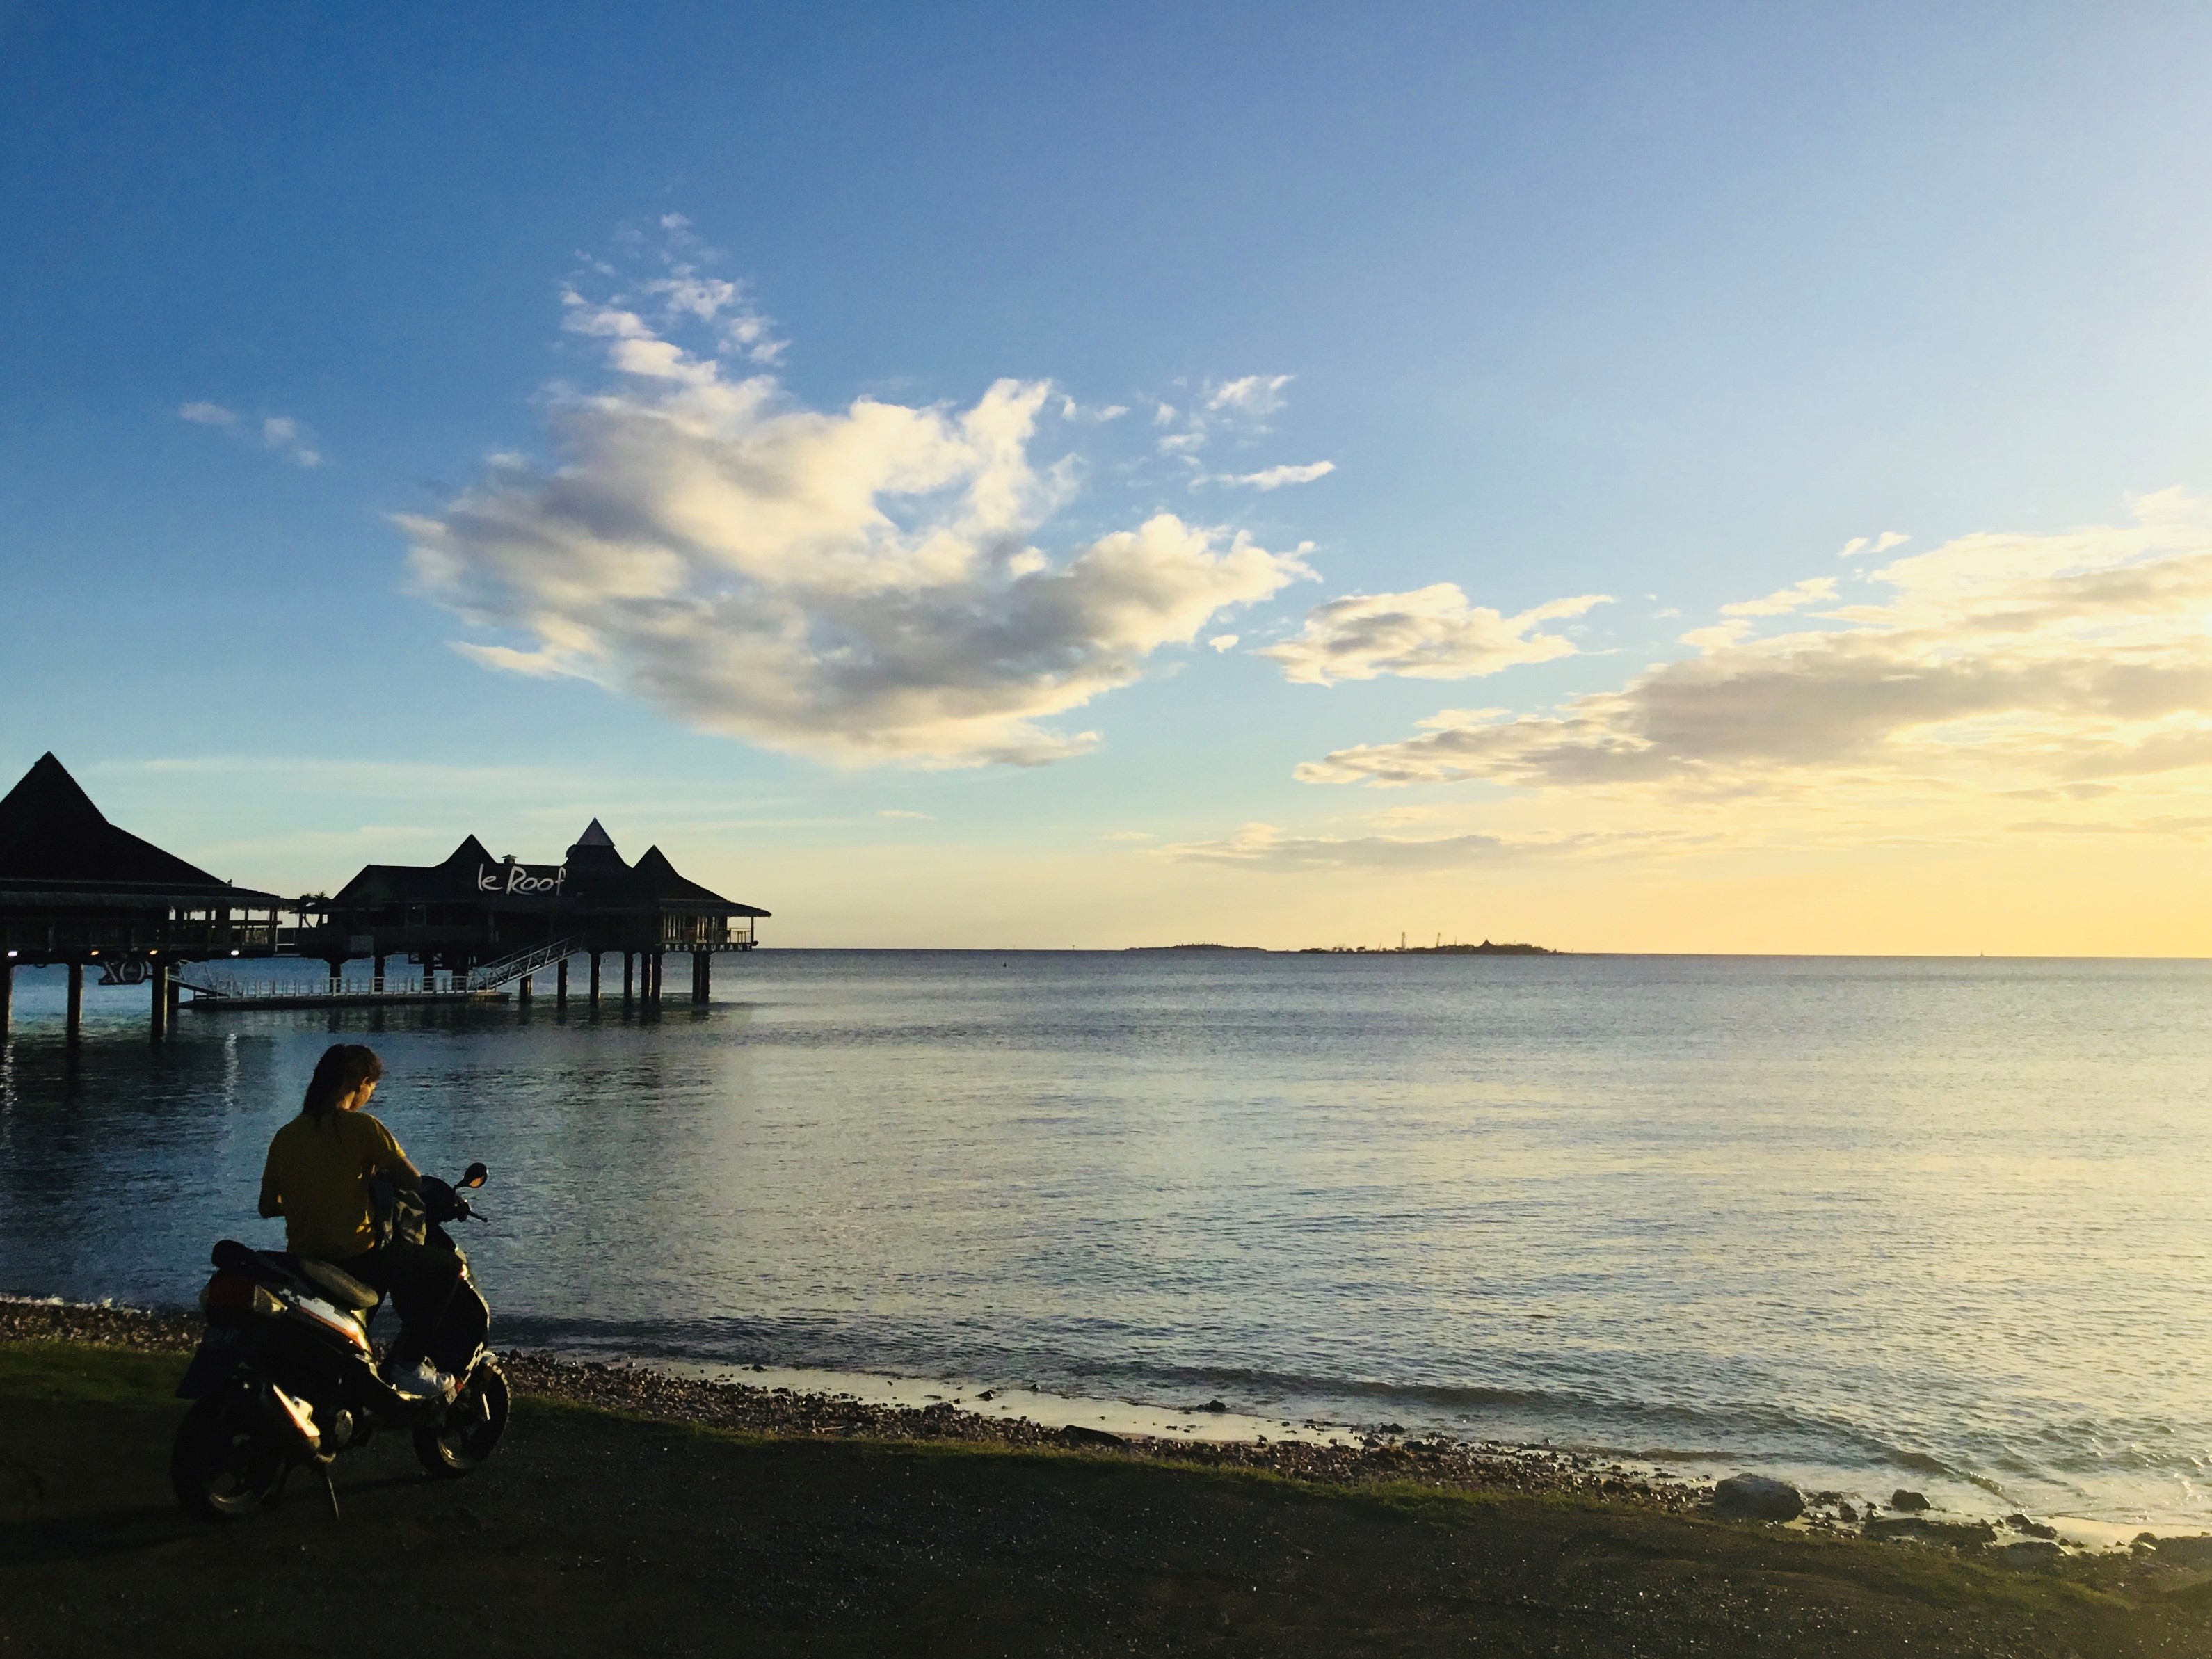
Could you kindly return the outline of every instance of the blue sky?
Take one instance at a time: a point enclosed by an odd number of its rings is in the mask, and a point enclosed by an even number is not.
[[[1280,943],[1529,932],[1585,948],[2172,948],[2171,882],[2089,902],[2121,917],[2108,935],[2023,932],[2008,893],[2100,879],[2117,848],[2194,863],[2196,763],[2171,760],[2207,701],[2194,673],[2200,514],[2186,501],[2148,540],[2133,502],[2209,489],[2205,100],[2211,19],[2192,8],[0,6],[0,770],[53,748],[129,825],[240,880],[329,886],[365,859],[432,856],[472,830],[527,857],[551,855],[594,812],[633,853],[659,839],[685,867],[769,906],[790,943],[1161,943],[1188,935]],[[665,399],[713,371],[726,389],[773,377],[762,414],[700,415],[721,454],[818,417],[832,441],[858,398],[956,430],[1001,381],[1046,384],[1011,516],[976,521],[945,505],[980,475],[957,459],[921,494],[871,495],[906,538],[969,536],[977,559],[959,584],[904,567],[863,583],[872,595],[757,562],[758,515],[788,477],[722,505],[733,564],[686,567],[678,596],[779,617],[811,641],[789,665],[731,640],[721,620],[680,664],[615,601],[518,568],[454,504],[564,514],[577,525],[657,487],[665,454],[609,483],[637,435],[690,419]],[[1990,615],[1957,595],[2152,569],[2164,597],[2127,624],[2143,661],[2172,672],[2136,706],[2082,689],[2087,589],[1980,678],[1891,711],[1878,729],[1814,729],[1864,687],[1831,677],[1871,652],[1933,688]],[[990,648],[1035,621],[1006,546],[1046,561],[1037,581],[1164,514],[1200,540],[1152,567],[1183,607],[1135,635],[1091,611],[981,677]],[[1083,753],[946,734],[945,709],[978,695],[1029,733],[1097,735]],[[1702,738],[1662,732],[1655,664],[1725,686]],[[489,667],[455,642],[544,656],[547,624],[588,634],[603,654],[532,675]],[[1371,653],[1313,608],[1348,596],[1423,643]],[[627,372],[613,356],[634,327],[682,359],[694,382]],[[1479,613],[1609,598],[1525,626],[1502,656]],[[853,690],[841,664],[913,646],[889,690]],[[598,471],[607,495],[584,509],[546,505],[563,467]],[[452,582],[410,567],[425,524],[458,538]],[[1530,761],[1567,699],[1582,711],[1563,741],[1583,759]],[[1729,621],[1721,608],[1824,580],[1834,589]],[[685,314],[665,285],[728,283],[737,296]],[[1240,531],[1279,563],[1223,574]],[[1994,578],[1964,538],[2014,537]],[[1290,638],[1328,675],[1255,653]],[[1887,579],[1883,560],[1962,551]]]

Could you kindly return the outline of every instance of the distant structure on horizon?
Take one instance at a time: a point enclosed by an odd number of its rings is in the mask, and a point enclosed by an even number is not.
[[[1305,947],[1299,954],[1352,954],[1540,955],[1560,954],[1554,950],[1528,943],[1493,943],[1486,939],[1479,945],[1437,944],[1428,947],[1406,945],[1402,940],[1398,947],[1377,947],[1339,945],[1332,947]]]
[[[1374,954],[1549,955],[1561,952],[1531,944],[1519,943],[1494,944],[1486,939],[1480,945],[1437,944],[1429,947],[1407,946],[1402,933],[1400,946],[1360,946],[1307,947],[1286,954]],[[1270,953],[1266,947],[1199,942],[1159,946],[1124,946],[1129,951],[1168,952],[1233,952]]]

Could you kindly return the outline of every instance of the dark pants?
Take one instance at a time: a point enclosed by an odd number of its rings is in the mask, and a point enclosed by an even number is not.
[[[467,1360],[475,1343],[456,1329],[452,1314],[462,1270],[459,1258],[450,1250],[433,1245],[392,1240],[340,1264],[344,1270],[372,1287],[388,1292],[402,1328],[390,1352],[392,1365],[402,1368],[425,1356],[441,1370],[453,1371]]]

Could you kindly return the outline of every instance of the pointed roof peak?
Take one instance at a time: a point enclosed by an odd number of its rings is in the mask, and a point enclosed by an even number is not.
[[[486,864],[496,861],[478,838],[471,833],[464,839],[445,861],[445,866],[456,867],[473,864]]]
[[[269,899],[270,896],[230,886],[195,866],[111,823],[54,755],[48,751],[0,799],[0,885],[51,890],[65,888],[106,892],[131,890],[161,896],[204,896],[232,902]]]
[[[108,820],[52,751],[46,751],[0,800],[0,824],[27,821],[34,815],[46,820],[106,827]]]
[[[613,849],[615,843],[595,816],[574,843],[575,847]]]

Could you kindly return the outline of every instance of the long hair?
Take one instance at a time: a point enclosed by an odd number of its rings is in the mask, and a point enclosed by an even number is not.
[[[301,1115],[325,1124],[334,1119],[339,1102],[366,1083],[380,1080],[383,1074],[382,1062],[371,1048],[360,1044],[338,1044],[331,1046],[319,1059],[304,1096]]]

